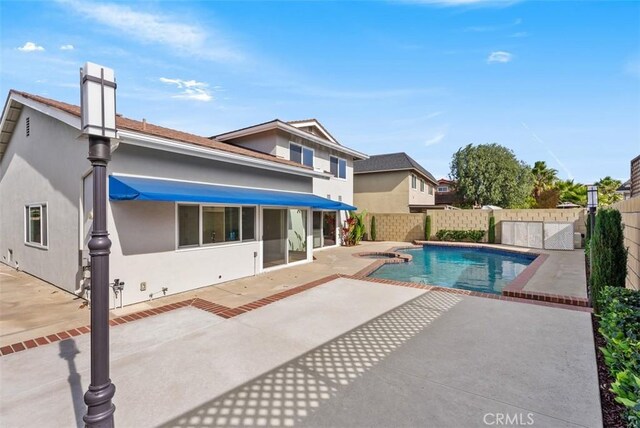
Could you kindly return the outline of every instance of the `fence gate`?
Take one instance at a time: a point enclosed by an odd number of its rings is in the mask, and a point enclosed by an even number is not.
[[[514,221],[501,221],[501,228],[502,237],[501,242],[503,244],[530,248],[556,250],[574,250],[573,244],[574,224],[569,222],[536,222]]]

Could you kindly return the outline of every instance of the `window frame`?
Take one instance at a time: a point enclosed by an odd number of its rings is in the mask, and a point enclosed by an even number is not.
[[[258,205],[219,204],[215,204],[187,202],[175,202],[175,251],[185,251],[224,246],[230,246],[248,243],[257,242],[258,224]],[[211,243],[203,243],[203,207],[239,208],[239,239],[232,241],[226,241]],[[194,244],[182,246],[179,245],[179,206],[198,206],[198,244]],[[245,240],[243,236],[242,211],[244,207],[249,208],[254,208],[254,238]]]
[[[25,245],[36,248],[47,250],[49,249],[49,220],[48,216],[49,212],[48,206],[48,202],[38,202],[24,205],[24,234],[23,236]],[[37,207],[40,209],[41,216],[40,223],[40,242],[33,242],[29,241],[30,223],[30,210]],[[42,243],[46,241],[46,245]],[[43,213],[43,206],[44,208],[44,216]]]
[[[425,180],[421,178],[420,181],[420,192],[424,193],[425,191]]]
[[[438,186],[437,191],[439,193],[445,193],[449,191],[449,190],[448,186]]]
[[[432,196],[434,193],[433,186],[432,186],[428,184],[427,185],[427,190],[429,195]]]
[[[334,174],[330,171],[328,172],[335,178],[341,180],[347,180],[347,170],[348,164],[346,159],[338,156],[330,155],[329,158],[330,169],[331,169],[331,160],[332,158],[337,160],[337,165],[336,174]],[[344,162],[344,177],[340,177],[340,165],[341,161]]]
[[[411,182],[410,184],[412,189],[417,190],[417,176],[415,174],[411,174]]]
[[[311,168],[313,169],[315,166],[315,149],[290,141],[289,144],[289,160]],[[291,158],[291,147],[294,146],[301,148],[300,149],[301,162],[298,162],[292,159]],[[311,153],[311,166],[304,163],[305,157],[305,150]]]

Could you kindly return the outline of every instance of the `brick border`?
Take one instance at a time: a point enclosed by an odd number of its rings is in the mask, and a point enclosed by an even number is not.
[[[386,252],[368,253],[370,254],[401,254],[397,251],[408,249],[421,248],[425,245],[434,246],[472,248],[485,248],[510,253],[536,255],[535,259],[515,278],[502,290],[501,294],[492,294],[423,284],[420,288],[426,287],[456,294],[462,294],[503,300],[520,301],[531,303],[538,303],[543,302],[552,304],[565,308],[571,307],[590,308],[589,300],[579,297],[523,290],[526,285],[536,272],[548,258],[550,254],[489,247],[481,244],[465,243],[460,244],[449,242],[442,244],[438,243],[428,243],[410,246],[395,247]],[[409,284],[421,284],[407,282],[386,280],[368,277],[374,272],[385,264],[400,263],[397,259],[379,259],[349,277],[355,279],[385,283],[384,281],[390,281],[389,284],[395,285],[412,286]]]
[[[297,294],[331,281],[341,277],[339,274],[333,274],[305,284],[297,286],[257,300],[253,302],[234,308],[227,307],[201,298],[193,298],[113,318],[109,320],[109,326],[113,327],[189,306],[208,312],[226,319],[232,318],[243,313],[248,312]],[[15,343],[0,348],[0,357],[37,347],[43,346],[84,334],[88,334],[91,330],[90,325],[88,325],[48,335]]]

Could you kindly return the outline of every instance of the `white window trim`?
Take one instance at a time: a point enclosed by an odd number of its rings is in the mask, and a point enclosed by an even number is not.
[[[48,202],[38,202],[40,203],[25,204],[23,214],[24,228],[24,232],[23,236],[25,245],[31,247],[45,250],[49,250],[49,220],[48,216],[49,212],[49,206]],[[25,211],[29,210],[34,207],[40,207],[40,211],[42,216],[42,209],[43,205],[47,207],[46,212],[46,220],[43,222],[41,218],[40,225],[40,231],[41,241],[45,234],[42,232],[46,232],[46,239],[47,245],[44,245],[40,243],[35,243],[28,241],[28,224],[29,220],[27,215]],[[47,226],[46,231],[43,231],[43,225],[46,223]]]
[[[426,184],[424,180],[425,179],[420,179],[420,192],[423,193],[425,192],[425,184]],[[428,185],[427,186],[428,188]]]
[[[449,190],[447,186],[440,186],[437,188],[437,192],[441,193],[445,193],[449,191]]]
[[[306,149],[311,151],[312,153],[312,164],[310,167],[313,169],[315,166],[315,149],[293,142],[289,141],[289,160],[293,162],[296,162],[291,159],[291,145],[295,146],[300,147],[301,151],[301,160],[300,165],[307,166],[309,166],[304,164],[304,150]]]
[[[180,202],[175,202],[175,251],[185,251],[203,249],[244,244],[254,243],[258,241],[257,236],[257,229],[258,213],[259,205],[253,205],[221,204],[210,203]],[[239,239],[234,241],[229,241],[214,243],[208,243],[204,244],[202,238],[202,215],[204,207],[239,208]],[[198,244],[187,245],[183,246],[179,246],[179,206],[198,206]],[[243,240],[242,215],[242,207],[251,207],[255,208],[254,223],[254,239]]]
[[[415,174],[411,174],[411,179],[410,183],[411,189],[417,190],[417,177]]]
[[[339,157],[339,156],[330,155],[329,158],[329,165],[331,168],[331,158],[335,158],[338,160],[337,173],[339,175],[335,175],[331,174],[332,178],[335,179],[343,181],[347,181],[347,176],[348,176],[347,172],[348,164],[347,159]],[[345,163],[345,177],[343,178],[339,176],[340,166],[340,161],[344,161]]]

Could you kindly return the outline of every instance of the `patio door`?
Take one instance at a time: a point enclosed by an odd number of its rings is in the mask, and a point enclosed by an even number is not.
[[[277,209],[265,208],[262,215],[263,221],[263,268],[269,268],[287,263],[287,209]]]

